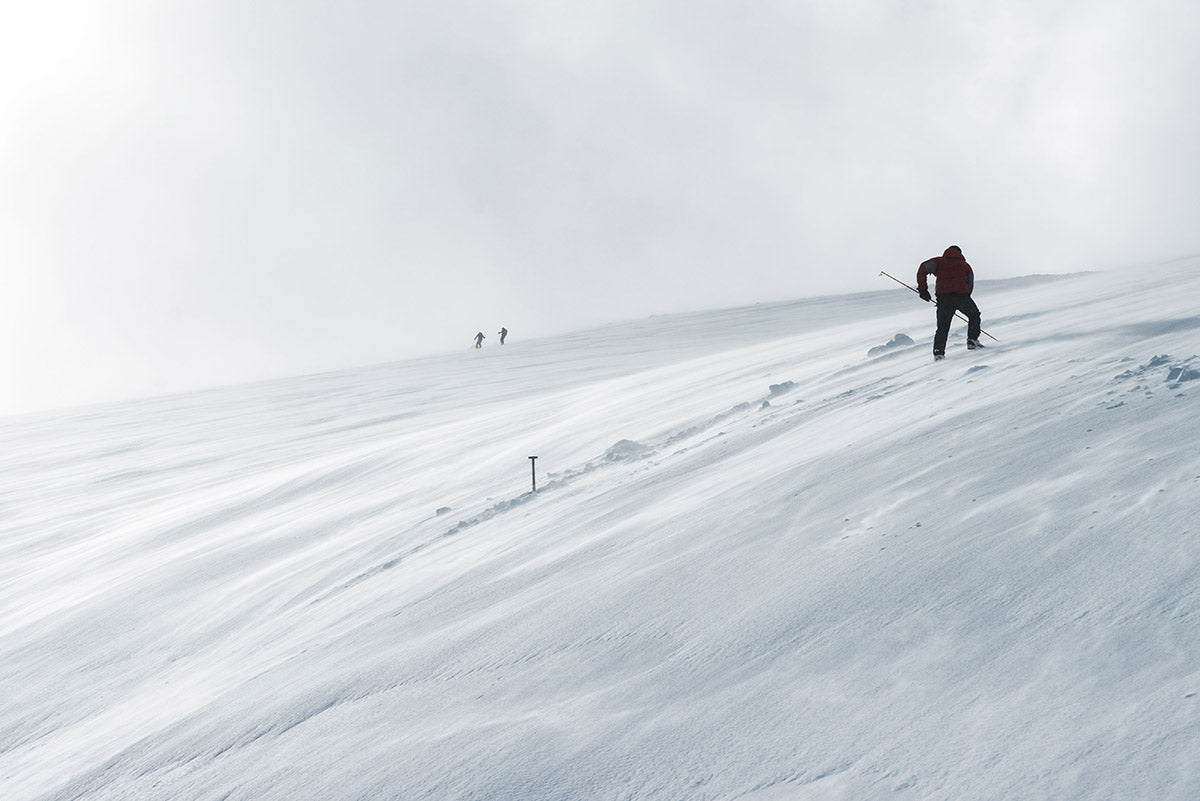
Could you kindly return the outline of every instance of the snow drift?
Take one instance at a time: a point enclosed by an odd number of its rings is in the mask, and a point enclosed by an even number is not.
[[[6,799],[832,799],[1195,798],[1200,796],[1200,541],[1199,278],[1195,259],[1124,272],[980,282],[976,292],[993,347],[969,353],[957,328],[945,362],[931,362],[932,309],[901,290],[656,318],[545,341],[510,343],[432,360],[0,421],[0,782]],[[539,493],[530,493],[530,456],[538,456]]]

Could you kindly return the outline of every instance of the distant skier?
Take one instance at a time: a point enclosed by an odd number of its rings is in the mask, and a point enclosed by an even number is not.
[[[981,333],[981,313],[971,296],[974,282],[973,271],[957,245],[952,245],[945,250],[942,256],[929,259],[921,264],[917,272],[917,281],[920,297],[927,302],[933,300],[927,287],[927,275],[936,275],[937,324],[933,345],[934,360],[943,359],[950,326],[957,310],[963,312],[968,320],[967,343],[968,349],[980,348],[979,337]]]
[[[499,332],[500,340],[500,344],[503,345],[507,336],[508,332],[506,328],[502,327]]]
[[[482,332],[478,332],[475,338],[475,348],[478,349],[482,347],[482,343],[485,338],[485,336]]]

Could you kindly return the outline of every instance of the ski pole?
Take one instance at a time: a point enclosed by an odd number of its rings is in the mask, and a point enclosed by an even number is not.
[[[880,275],[885,276],[902,285],[919,295],[919,290],[898,279],[884,271],[880,271]],[[958,319],[969,323],[969,320],[960,312],[956,310],[955,315]],[[986,335],[994,341],[999,342],[999,340],[984,330],[980,329],[980,333]],[[936,299],[933,303],[937,305]]]

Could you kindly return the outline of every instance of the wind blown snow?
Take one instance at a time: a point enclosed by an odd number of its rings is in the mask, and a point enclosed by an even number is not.
[[[6,799],[976,799],[1200,798],[1200,331],[1198,258],[1119,272],[978,282],[989,348],[969,353],[956,326],[946,361],[931,361],[932,309],[901,289],[615,324],[552,341],[521,342],[516,325],[508,344],[382,367],[0,421],[0,794]]]

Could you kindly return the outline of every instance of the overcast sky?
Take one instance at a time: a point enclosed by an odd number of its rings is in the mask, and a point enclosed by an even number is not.
[[[509,348],[526,338],[653,314],[882,288],[879,269],[911,274],[919,261],[957,242],[982,278],[1138,264],[1200,251],[1200,114],[1198,110],[1200,5],[1191,0],[894,0],[512,2],[299,0],[3,2],[0,29],[0,414],[367,364],[420,354],[469,351],[474,333],[510,328]]]

